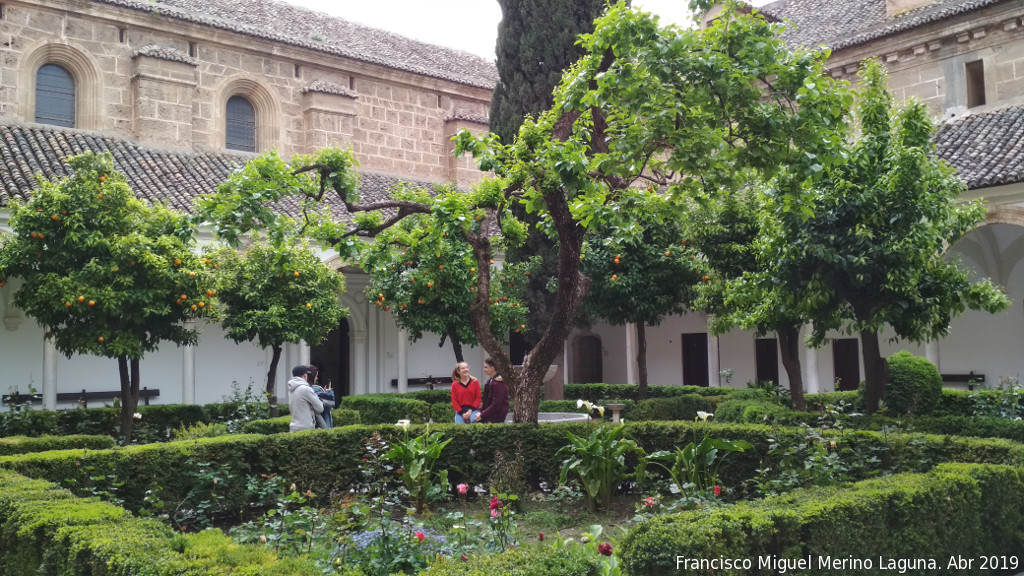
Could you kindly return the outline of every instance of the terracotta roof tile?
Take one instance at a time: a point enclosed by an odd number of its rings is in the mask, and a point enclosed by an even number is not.
[[[358,98],[358,93],[345,88],[333,82],[320,79],[314,81],[309,85],[301,90],[303,93],[308,92],[315,92],[340,95],[354,98]]]
[[[825,45],[834,50],[850,47],[916,27],[1003,2],[1010,2],[1015,0],[935,0],[924,6],[890,16],[886,13],[886,0],[777,0],[759,9],[767,15],[784,20],[792,22],[784,37],[790,43],[810,47]]]
[[[37,173],[48,179],[65,177],[72,174],[65,158],[90,150],[96,153],[111,152],[116,169],[124,174],[129,184],[139,198],[151,202],[160,202],[179,210],[190,211],[197,196],[215,191],[217,186],[255,155],[227,152],[190,152],[161,150],[143,147],[125,140],[85,131],[35,125],[0,124],[0,206],[6,205],[14,198],[26,198],[36,186]],[[361,173],[360,190],[365,202],[387,198],[390,188],[402,181],[429,187],[430,184],[383,174]],[[331,200],[328,205],[337,217],[349,219],[341,201]],[[281,207],[287,212],[296,213],[298,205],[293,199]]]
[[[311,49],[427,76],[488,89],[496,84],[498,76],[494,63],[478,56],[458,50],[433,45],[276,0],[89,0],[98,3],[120,6],[154,15],[211,26],[277,42]]]
[[[1024,181],[1024,107],[1012,106],[977,114],[971,114],[951,119],[940,125],[935,138],[939,151],[939,156],[956,168],[960,177],[971,190],[1020,182]]]
[[[199,61],[174,48],[162,46],[155,44],[149,44],[133,52],[132,56],[147,56],[198,66]]]

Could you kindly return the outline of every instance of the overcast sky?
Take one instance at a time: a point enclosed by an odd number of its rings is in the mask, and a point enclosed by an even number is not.
[[[284,0],[290,3],[303,6],[339,17],[435,44],[461,49],[493,60],[494,56],[497,25],[501,19],[501,10],[496,0]],[[689,18],[686,9],[689,0],[633,0],[633,5],[646,11],[656,13],[665,21],[681,24],[689,23]]]

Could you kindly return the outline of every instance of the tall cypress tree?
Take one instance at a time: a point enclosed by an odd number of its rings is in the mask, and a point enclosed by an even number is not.
[[[594,31],[593,22],[602,12],[606,4],[605,0],[498,0],[504,15],[498,29],[497,44],[497,66],[500,78],[492,97],[490,113],[490,131],[500,136],[502,143],[511,143],[525,115],[538,113],[550,107],[553,102],[552,93],[554,87],[560,82],[563,70],[584,55],[576,44],[577,36]]]

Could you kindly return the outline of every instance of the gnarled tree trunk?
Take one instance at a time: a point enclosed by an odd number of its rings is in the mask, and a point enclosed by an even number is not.
[[[789,325],[776,330],[779,339],[781,356],[781,360],[789,378],[791,399],[794,410],[804,411],[806,407],[804,396],[804,388],[802,378],[802,371],[799,356],[800,344],[799,327],[795,325]]]

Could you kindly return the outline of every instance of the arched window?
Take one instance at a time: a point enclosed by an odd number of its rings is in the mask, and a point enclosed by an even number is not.
[[[35,119],[37,123],[67,127],[75,127],[75,82],[70,72],[62,66],[54,64],[45,64],[38,69],[36,79],[36,92]]]
[[[229,98],[226,104],[226,148],[228,149],[252,152],[256,152],[256,114],[255,109],[249,100],[244,97],[236,95]]]

